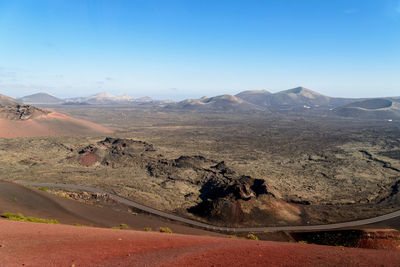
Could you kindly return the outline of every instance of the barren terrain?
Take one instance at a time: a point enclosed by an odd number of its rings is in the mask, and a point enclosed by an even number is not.
[[[284,205],[272,210],[265,205],[267,201],[263,198],[235,199],[246,216],[242,219],[234,222],[216,221],[216,223],[236,225],[273,225],[329,223],[371,217],[398,209],[397,198],[400,175],[400,162],[397,156],[400,144],[400,127],[398,123],[379,120],[360,120],[347,118],[306,115],[284,115],[259,112],[239,115],[222,112],[183,112],[138,106],[101,107],[91,106],[55,106],[61,111],[76,117],[98,123],[117,130],[112,136],[129,140],[145,142],[153,147],[154,151],[147,156],[129,154],[111,158],[115,162],[108,165],[96,160],[96,156],[88,156],[87,160],[95,160],[90,164],[82,164],[80,152],[91,147],[97,147],[106,137],[52,137],[28,139],[0,139],[1,159],[0,175],[5,179],[15,181],[28,181],[66,183],[89,185],[105,189],[149,206],[201,220],[211,219],[187,210],[202,202],[201,195],[204,175],[199,175],[198,168],[215,171],[212,167],[221,162],[238,177],[245,176],[264,181],[270,193]],[[200,157],[210,162],[207,168],[203,162],[200,166],[181,169],[178,175],[171,175],[167,169],[156,175],[147,168],[149,161],[173,162],[182,157]],[[270,220],[264,216],[253,216],[261,209],[275,219]],[[276,214],[276,210],[286,211],[286,219],[281,220]],[[145,167],[136,165],[145,162]],[[232,200],[232,195],[223,196]]]

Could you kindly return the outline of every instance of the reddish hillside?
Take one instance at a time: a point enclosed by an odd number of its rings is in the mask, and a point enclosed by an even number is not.
[[[73,118],[63,114],[40,109],[26,105],[4,106],[4,105],[0,107],[0,137],[3,138],[31,137],[48,136],[88,135],[102,135],[110,133],[112,131],[97,124],[82,120]]]
[[[17,100],[14,99],[9,97],[2,94],[0,94],[0,105],[15,105],[19,104]]]
[[[284,243],[235,239],[168,234],[94,228],[17,222],[0,220],[0,257],[2,266],[167,266],[400,266],[400,253],[392,251],[358,249],[289,243]]]

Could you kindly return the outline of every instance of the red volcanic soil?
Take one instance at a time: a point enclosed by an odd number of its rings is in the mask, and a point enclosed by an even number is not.
[[[92,153],[86,153],[80,156],[79,163],[83,166],[89,167],[90,166],[94,165],[99,159],[97,155]]]
[[[391,251],[356,249],[347,248],[262,241],[254,241],[234,239],[143,232],[60,225],[14,222],[0,219],[0,266],[7,266],[170,266],[400,266],[400,253]]]
[[[111,130],[97,124],[82,120],[73,118],[63,114],[55,112],[50,112],[52,113],[42,115],[37,117],[26,120],[11,120],[0,118],[0,137],[3,138],[31,137],[48,136],[57,136],[80,135],[104,135],[112,132]]]

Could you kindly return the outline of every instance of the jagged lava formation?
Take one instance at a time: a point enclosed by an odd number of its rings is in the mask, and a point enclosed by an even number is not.
[[[128,139],[107,138],[81,149],[75,159],[83,166],[103,165],[112,168],[140,168],[150,177],[155,178],[163,185],[179,183],[198,188],[197,192],[183,196],[190,205],[183,211],[176,207],[176,209],[188,216],[195,216],[200,219],[223,225],[259,225],[275,223],[286,224],[300,223],[302,211],[297,205],[291,204],[279,199],[268,187],[264,179],[258,179],[238,174],[223,162],[217,162],[201,156],[184,156],[174,159],[168,159],[159,153],[152,145],[145,142]]]

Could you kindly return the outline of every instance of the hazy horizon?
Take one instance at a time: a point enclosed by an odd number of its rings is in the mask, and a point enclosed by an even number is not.
[[[20,97],[40,92],[46,92],[61,98],[89,96],[104,91],[117,95],[129,94],[135,97],[149,96],[153,98],[178,100],[225,94],[235,94],[241,91],[265,89],[274,92],[302,86],[331,97],[383,97],[399,95],[400,73],[400,0],[297,1],[293,0],[279,1],[186,1],[180,0],[162,1],[150,0],[116,1],[0,0],[0,87],[1,93],[14,97]]]

